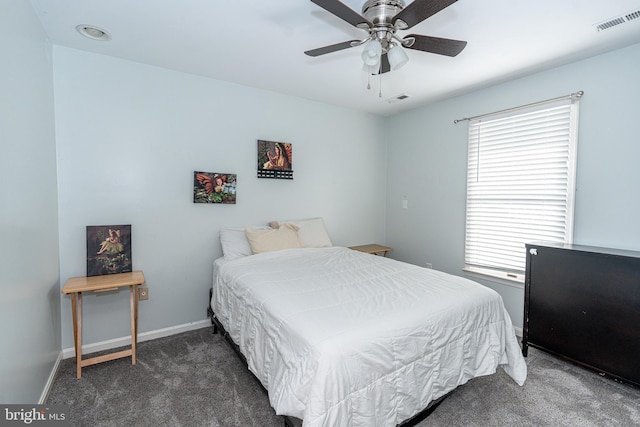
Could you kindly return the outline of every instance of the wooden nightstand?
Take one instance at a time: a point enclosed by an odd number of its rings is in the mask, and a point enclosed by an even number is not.
[[[138,302],[137,287],[146,282],[142,271],[131,272],[87,277],[74,277],[69,279],[64,286],[61,293],[71,295],[75,350],[76,358],[76,371],[77,379],[81,378],[82,367],[130,356],[134,366],[136,361]],[[82,359],[82,293],[90,291],[95,292],[102,292],[116,290],[121,287],[129,287],[131,320],[131,347],[128,349],[87,359]]]
[[[349,247],[350,249],[376,255],[381,254],[386,257],[388,252],[393,250],[393,248],[376,244],[365,244],[367,245],[362,245]]]

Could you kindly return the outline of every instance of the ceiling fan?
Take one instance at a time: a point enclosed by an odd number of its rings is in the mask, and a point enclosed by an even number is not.
[[[415,0],[406,7],[404,0],[367,0],[362,7],[362,16],[338,0],[310,0],[339,18],[356,27],[368,31],[368,36],[361,40],[351,40],[303,52],[308,55],[314,57],[361,45],[367,43],[362,54],[365,71],[374,74],[382,74],[394,69],[398,69],[408,61],[408,56],[400,47],[453,57],[459,54],[465,47],[468,42],[414,34],[401,38],[395,33],[399,30],[405,30],[412,27],[456,2],[458,0]]]

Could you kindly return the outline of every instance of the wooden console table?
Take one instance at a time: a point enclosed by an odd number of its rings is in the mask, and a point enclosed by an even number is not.
[[[381,254],[386,257],[388,252],[393,250],[393,248],[381,245],[375,244],[365,244],[367,245],[352,246],[350,249],[376,255]]]
[[[73,277],[66,282],[61,292],[65,294],[71,294],[75,352],[77,369],[77,379],[81,378],[81,371],[82,367],[130,356],[134,366],[136,362],[138,298],[137,287],[146,282],[142,271],[134,271],[132,272],[86,277]],[[128,285],[130,296],[131,328],[131,348],[121,351],[82,360],[82,293],[87,291],[102,292],[115,290]]]

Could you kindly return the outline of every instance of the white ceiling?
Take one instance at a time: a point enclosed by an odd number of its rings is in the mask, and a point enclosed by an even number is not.
[[[632,44],[640,42],[640,18],[600,31],[595,27],[600,23],[640,10],[640,0],[461,0],[400,35],[414,33],[468,41],[467,47],[459,56],[452,58],[407,49],[411,61],[401,69],[382,75],[382,97],[379,97],[380,78],[372,77],[372,90],[367,90],[367,74],[361,70],[360,46],[314,58],[304,55],[303,51],[362,37],[367,33],[353,27],[308,0],[30,0],[53,44],[112,56],[378,114],[390,115],[427,103]],[[113,38],[107,43],[82,37],[74,28],[81,24],[93,25],[107,30]],[[359,14],[364,0],[342,0]],[[410,95],[407,100],[390,103],[389,99],[402,94]]]

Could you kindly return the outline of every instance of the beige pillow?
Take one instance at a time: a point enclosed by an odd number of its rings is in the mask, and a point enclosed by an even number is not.
[[[298,238],[298,227],[291,224],[282,224],[279,228],[269,230],[259,229],[255,229],[251,227],[247,227],[245,231],[252,253],[255,254],[291,248],[298,248],[302,247]]]
[[[273,229],[278,227],[273,225],[283,226],[285,224],[290,224],[298,227],[298,236],[301,246],[307,248],[316,248],[329,247],[333,246],[324,223],[323,218],[319,217],[300,220],[274,221],[270,222],[269,224]]]

